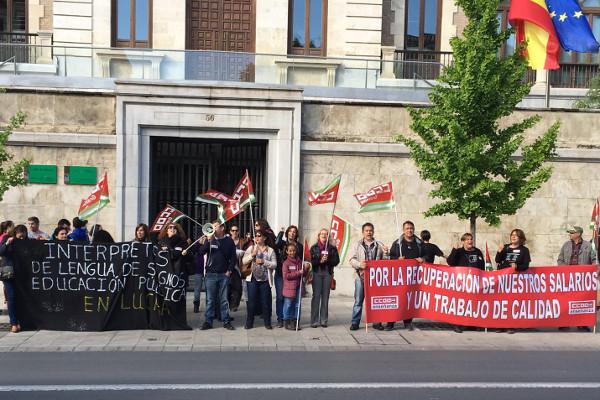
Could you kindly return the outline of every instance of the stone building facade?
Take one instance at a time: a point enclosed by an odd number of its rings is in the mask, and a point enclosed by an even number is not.
[[[12,136],[10,150],[17,157],[25,157],[38,164],[69,165],[95,166],[108,173],[112,203],[101,213],[100,222],[120,240],[131,239],[136,222],[149,222],[149,141],[151,137],[185,137],[195,142],[217,138],[225,141],[251,138],[268,143],[266,160],[268,183],[264,188],[264,215],[274,227],[298,224],[304,237],[313,242],[319,229],[326,226],[331,212],[331,205],[307,206],[306,192],[320,188],[338,174],[343,174],[336,213],[352,225],[352,241],[360,238],[360,226],[368,220],[376,225],[376,237],[390,244],[397,236],[393,211],[358,215],[353,193],[365,191],[376,184],[392,180],[394,186],[399,221],[413,220],[418,230],[429,229],[436,243],[447,253],[469,224],[452,216],[424,218],[422,213],[435,202],[427,196],[431,186],[420,179],[406,148],[393,140],[398,133],[410,134],[407,103],[331,101],[303,98],[302,91],[276,87],[229,85],[117,82],[112,88],[79,90],[16,87],[0,97],[3,105],[0,115],[4,123],[18,108],[28,113],[27,124]],[[511,118],[521,118],[535,112],[542,116],[542,122],[528,133],[528,142],[557,120],[561,120],[558,157],[553,163],[554,173],[550,181],[537,192],[516,215],[503,217],[501,227],[490,227],[481,221],[478,225],[478,244],[483,247],[487,243],[492,253],[514,227],[525,229],[535,265],[553,264],[561,244],[568,238],[564,230],[568,224],[588,225],[593,199],[597,196],[600,154],[596,129],[597,113],[568,110],[536,110],[520,109]],[[55,185],[30,184],[7,192],[0,208],[0,218],[22,222],[34,213],[42,219],[42,228],[49,231],[58,218],[73,216],[81,199],[89,193],[91,187],[64,185],[59,172],[59,183]],[[352,293],[351,271],[346,262],[338,274],[341,292]]]
[[[434,32],[420,25],[418,44],[433,39],[434,51],[449,50],[449,39],[463,30],[465,18],[451,0],[321,0],[321,37],[312,45],[299,46],[300,40],[294,42],[293,12],[296,1],[255,0],[139,1],[148,5],[147,26],[138,33],[131,24],[126,26],[147,40],[120,37],[114,1],[73,0],[69,1],[29,0],[28,9],[29,32],[52,37],[55,46],[32,61],[34,67],[18,66],[22,74],[14,76],[8,66],[0,67],[0,84],[8,89],[0,98],[0,124],[20,109],[28,114],[26,125],[12,135],[9,149],[18,158],[27,158],[34,164],[58,166],[57,184],[33,184],[9,190],[0,204],[0,218],[23,222],[31,215],[39,216],[45,231],[50,231],[59,218],[75,216],[80,200],[90,192],[90,186],[64,184],[64,166],[92,166],[108,174],[111,202],[97,220],[119,240],[131,240],[135,223],[148,223],[170,194],[156,194],[162,183],[184,182],[179,171],[155,171],[160,145],[179,144],[183,149],[202,148],[209,164],[218,152],[219,182],[236,180],[227,174],[250,157],[260,158],[252,171],[257,180],[260,200],[256,210],[276,229],[291,224],[299,224],[302,236],[313,242],[319,229],[328,226],[332,205],[308,207],[305,192],[318,189],[339,174],[343,175],[336,213],[352,225],[352,240],[359,239],[362,222],[374,222],[378,238],[389,244],[398,236],[395,221],[414,220],[417,231],[428,229],[445,253],[468,228],[468,223],[449,216],[424,219],[423,212],[435,203],[427,196],[432,186],[420,179],[406,148],[394,140],[395,134],[411,134],[407,106],[425,107],[427,90],[418,90],[411,80],[408,90],[397,69],[380,62],[406,48],[407,34],[411,34],[411,7],[427,3],[435,10]],[[561,121],[558,157],[553,163],[554,175],[516,215],[503,217],[500,228],[478,223],[478,246],[488,244],[492,253],[514,227],[525,229],[535,265],[553,264],[561,244],[568,238],[564,232],[568,224],[587,226],[599,182],[600,154],[596,112],[569,109],[575,92],[553,93],[553,108],[538,109],[542,97],[535,93],[525,99],[511,119],[539,113],[543,120],[527,134],[530,141],[557,120]],[[245,39],[230,41],[231,48],[208,48],[207,29],[192,22],[212,19],[210,15],[199,18],[203,4],[215,4],[222,23],[251,20]],[[397,212],[358,214],[353,194],[390,180],[394,183]],[[345,259],[337,276],[341,293],[353,293],[352,272]],[[206,208],[198,208],[189,187],[184,202],[199,220],[207,215]],[[222,150],[231,144],[256,149],[250,156]],[[233,83],[218,74],[232,66],[240,66]],[[223,7],[234,3],[243,8],[230,15]],[[193,167],[204,172],[203,159],[189,161]],[[172,159],[189,157],[182,153],[169,153]],[[428,16],[418,19],[427,25]],[[365,68],[364,59],[374,63]],[[201,64],[210,60],[221,64]]]

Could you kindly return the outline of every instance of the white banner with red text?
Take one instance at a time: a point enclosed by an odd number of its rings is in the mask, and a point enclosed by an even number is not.
[[[364,277],[366,321],[370,323],[398,321],[413,318],[421,318],[459,325],[489,328],[518,328],[580,326],[594,326],[596,322],[596,292],[598,285],[598,271],[595,265],[532,267],[523,272],[516,272],[511,268],[495,271],[483,271],[473,268],[448,266],[424,263],[420,264],[415,260],[368,261]]]

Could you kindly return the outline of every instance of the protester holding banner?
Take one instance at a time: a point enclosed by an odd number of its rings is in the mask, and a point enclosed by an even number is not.
[[[266,244],[266,237],[261,231],[257,231],[255,235],[255,244],[247,249],[243,258],[243,263],[251,263],[251,271],[250,280],[247,284],[248,295],[247,308],[247,319],[245,325],[245,329],[249,329],[253,328],[256,311],[259,307],[261,308],[265,329],[272,329],[271,321],[272,307],[272,299],[271,288],[269,282],[269,275],[277,266],[277,259],[274,249]]]
[[[59,241],[68,240],[68,229],[64,227],[56,227],[52,235],[52,239],[50,239],[54,241],[58,240]]]
[[[381,242],[374,239],[374,225],[369,222],[362,225],[362,232],[363,238],[355,243],[351,250],[351,255],[349,260],[350,264],[355,270],[355,281],[354,302],[350,330],[354,331],[359,329],[360,321],[362,316],[364,297],[364,273],[367,261],[378,260],[389,258],[389,249]],[[384,329],[381,323],[375,323],[372,328],[380,330]]]
[[[135,233],[133,241],[142,243],[145,242],[149,242],[151,241],[149,232],[149,228],[146,224],[142,223],[141,223],[137,225],[135,229]]]
[[[566,229],[570,237],[568,241],[564,243],[560,251],[557,261],[557,265],[584,265],[597,264],[597,256],[591,243],[582,239],[583,228],[579,226],[573,226]],[[579,326],[577,330],[589,332],[590,328],[586,326]],[[559,331],[569,331],[570,327],[559,327]]]
[[[597,256],[590,242],[582,240],[583,228],[579,226],[573,226],[566,229],[570,236],[569,240],[563,244],[557,259],[557,265],[582,265],[597,264]]]
[[[107,231],[103,229],[101,225],[97,224],[93,227],[92,241],[91,242],[92,244],[105,243],[115,243],[115,242],[111,234]]]
[[[524,233],[521,229],[512,229],[510,236],[510,243],[506,244],[501,244],[495,258],[498,270],[509,268],[511,268],[515,271],[524,271],[528,269],[531,261],[529,249],[523,245],[526,243],[526,237]],[[517,331],[512,328],[506,330],[508,334],[513,334]],[[505,331],[505,329],[496,329],[498,333]]]
[[[184,256],[182,253],[187,246],[187,237],[181,225],[177,223],[169,223],[163,228],[158,237],[158,245],[161,250],[169,251],[176,273],[180,275],[184,272],[185,262]]]
[[[284,301],[283,305],[284,319],[284,325],[286,330],[295,330],[300,318],[300,295],[302,294],[297,292],[302,290],[302,277],[305,276],[308,270],[308,265],[302,266],[302,260],[298,256],[296,243],[290,241],[286,244],[285,249],[286,259],[283,264],[282,270],[283,276],[283,293]],[[298,326],[298,330],[302,329]]]
[[[28,229],[23,225],[17,225],[4,237],[0,243],[0,277],[4,285],[4,289],[5,293],[10,325],[12,333],[18,333],[21,328],[16,314],[15,295],[15,272],[18,272],[18,267],[13,256],[13,244],[15,240],[28,240]]]
[[[485,262],[481,250],[473,246],[473,235],[469,233],[464,233],[461,238],[462,245],[456,244],[447,258],[448,265],[453,266],[475,267],[481,270],[485,270]]]
[[[28,235],[28,239],[45,240],[50,239],[47,233],[39,229],[40,222],[38,217],[32,216],[27,219]]]
[[[55,228],[54,232],[58,232],[57,231],[58,228],[62,228],[66,229],[67,236],[70,232],[71,228],[71,222],[66,219],[62,218],[64,219],[60,219],[57,223],[57,228]],[[55,235],[54,233],[49,240],[56,240]],[[58,240],[62,240],[64,239],[60,239]]]
[[[411,221],[405,221],[402,226],[403,232],[399,239],[395,240],[392,244],[390,251],[390,259],[415,259],[421,262],[423,261],[422,256],[422,241],[414,235],[415,229],[414,223]],[[414,331],[414,326],[411,318],[403,321],[406,328],[410,331]],[[388,322],[386,325],[386,330],[392,330],[394,326],[394,322]]]
[[[430,243],[431,237],[431,233],[427,230],[423,230],[420,235],[422,242],[421,248],[423,261],[429,263],[435,263],[435,256],[444,258],[444,254],[442,251],[436,244]]]
[[[510,238],[510,243],[506,244],[501,244],[495,258],[495,260],[498,265],[498,269],[512,268],[516,271],[524,271],[528,269],[531,261],[529,249],[525,247],[526,239],[524,232],[520,229],[515,229],[511,231]]]
[[[8,220],[1,223],[0,224],[0,243],[4,237],[7,236],[10,231],[10,230],[14,228],[14,224],[12,220]]]
[[[334,268],[339,264],[339,256],[336,247],[328,242],[328,233],[327,229],[320,229],[317,239],[317,243],[310,248],[310,252],[313,275],[312,287],[311,316],[311,327],[316,328],[319,326],[326,328],[328,323],[328,305]]]
[[[69,240],[74,241],[78,241],[86,243],[89,243],[89,238],[86,226],[88,222],[87,220],[82,220],[78,217],[73,217],[73,230],[68,236]]]
[[[207,255],[205,270],[206,302],[205,321],[201,328],[203,330],[212,329],[212,323],[216,313],[215,312],[217,305],[219,306],[221,318],[223,322],[223,327],[228,330],[234,330],[229,313],[228,290],[229,278],[235,269],[237,262],[234,242],[230,237],[225,235],[225,227],[219,220],[215,220],[212,224],[214,229],[214,235],[209,236],[199,250],[200,255]]]

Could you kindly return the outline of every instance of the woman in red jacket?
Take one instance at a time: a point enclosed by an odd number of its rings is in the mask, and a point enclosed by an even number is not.
[[[283,282],[283,312],[285,329],[291,330],[295,330],[297,319],[299,319],[299,295],[298,291],[300,290],[303,275],[305,275],[307,269],[303,268],[301,259],[296,254],[297,248],[295,243],[288,243],[285,248],[286,256],[287,257],[282,266]]]

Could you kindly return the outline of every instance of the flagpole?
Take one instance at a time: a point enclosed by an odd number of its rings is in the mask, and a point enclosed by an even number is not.
[[[194,219],[189,216],[185,214],[183,214],[184,216],[193,222],[197,225],[201,227],[203,226],[203,225]]]
[[[400,240],[400,222],[398,219],[398,207],[396,204],[396,196],[394,196],[394,192],[392,190],[392,198],[394,201],[394,214],[396,222],[396,232],[398,240]]]
[[[248,197],[249,199],[250,205],[249,203],[251,222],[252,236],[254,239],[255,235],[254,218],[253,215],[253,206],[251,198],[249,193]],[[246,171],[246,176],[247,176],[249,181],[251,182],[248,169],[246,167],[245,173]]]
[[[335,214],[335,211],[337,203],[337,197],[335,202],[334,203],[332,214],[330,219],[330,223],[328,228],[328,232],[326,244],[327,244],[326,249],[328,248],[330,235],[331,229],[331,225],[333,221],[333,218]]]
[[[95,223],[92,230],[91,242],[93,243],[94,239],[97,229],[98,221],[98,217],[100,210],[101,201],[102,197],[102,190],[100,190],[99,197],[97,205],[97,209],[95,215]],[[104,176],[104,177],[100,180],[104,179],[105,176],[106,178],[106,170]]]

